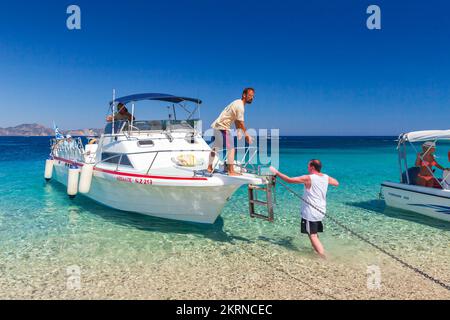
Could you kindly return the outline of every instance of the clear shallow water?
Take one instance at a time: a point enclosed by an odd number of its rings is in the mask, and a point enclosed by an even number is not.
[[[244,187],[235,194],[225,208],[222,215],[214,225],[209,226],[165,220],[110,209],[81,196],[71,201],[66,195],[64,187],[55,182],[45,183],[43,177],[43,165],[48,153],[48,138],[40,137],[26,138],[0,137],[0,267],[3,275],[20,277],[30,283],[50,270],[63,269],[70,265],[88,265],[93,269],[115,264],[157,263],[180,252],[192,252],[193,256],[206,248],[225,252],[235,243],[260,243],[270,245],[270,250],[288,252],[304,258],[314,258],[306,237],[299,235],[299,201],[281,187],[277,188],[276,220],[274,224],[248,218],[247,191]],[[320,158],[324,165],[324,172],[337,178],[341,184],[340,188],[330,190],[328,200],[328,213],[385,248],[441,278],[450,281],[450,224],[413,214],[385,208],[383,202],[377,199],[381,182],[385,180],[398,181],[397,154],[393,137],[362,138],[354,137],[283,137],[280,143],[280,169],[291,176],[304,174],[307,161],[312,158]],[[373,249],[346,233],[331,222],[326,221],[323,242],[332,258],[354,264],[376,262],[377,256]],[[448,166],[446,154],[450,146],[446,145],[437,149],[441,164]],[[410,164],[414,161],[414,154],[411,154]],[[292,187],[301,193],[301,187]]]

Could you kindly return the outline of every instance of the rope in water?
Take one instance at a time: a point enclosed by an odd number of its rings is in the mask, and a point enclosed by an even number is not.
[[[396,256],[392,253],[384,249],[378,245],[374,243],[369,239],[358,233],[352,230],[346,226],[336,219],[328,215],[324,212],[303,198],[303,197],[293,190],[286,184],[278,179],[277,183],[279,183],[284,187],[290,192],[297,197],[302,201],[309,205],[324,215],[330,220],[362,241],[368,244],[398,262],[405,267],[413,271],[427,279],[442,287],[450,292],[450,285],[428,274],[422,270],[404,261],[400,258]]]
[[[328,293],[321,289],[317,288],[293,275],[289,272],[284,269],[280,266],[276,266],[276,265],[264,259],[259,256],[255,255],[252,251],[243,249],[244,250],[250,255],[254,257],[256,259],[263,262],[264,263],[275,270],[284,274],[294,280],[301,283],[306,286],[317,292],[321,295],[323,295],[329,298],[334,300],[338,300],[338,298],[329,293]]]

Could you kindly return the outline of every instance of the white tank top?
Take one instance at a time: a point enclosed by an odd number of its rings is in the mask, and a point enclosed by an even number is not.
[[[321,176],[315,174],[310,175],[311,181],[311,186],[308,190],[305,186],[303,197],[307,202],[312,204],[326,214],[326,197],[328,186],[329,177],[324,174]],[[310,221],[322,221],[325,215],[323,214],[311,206],[302,201],[301,214],[303,219]]]

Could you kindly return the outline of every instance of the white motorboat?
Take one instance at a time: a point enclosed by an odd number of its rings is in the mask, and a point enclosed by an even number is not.
[[[208,160],[211,149],[202,136],[200,120],[193,117],[201,103],[198,99],[151,93],[133,95],[115,99],[109,104],[114,112],[116,103],[122,103],[131,107],[133,116],[136,102],[144,100],[169,102],[171,113],[168,120],[113,121],[106,125],[105,131],[98,140],[92,139],[84,145],[79,137],[70,142],[66,139],[52,139],[50,156],[46,163],[45,177],[48,181],[52,176],[59,182],[67,186],[67,193],[72,197],[79,193],[112,208],[164,218],[203,223],[214,223],[232,194],[242,185],[266,185],[270,179],[253,173],[249,173],[248,164],[251,151],[247,149],[245,158],[236,165],[236,171],[243,175],[237,176],[229,176],[220,169],[221,163],[219,159],[215,159],[215,170],[211,175],[207,171]],[[184,120],[177,120],[175,109],[178,107],[188,112],[188,117]]]
[[[442,178],[437,177],[434,172],[430,172],[440,184],[440,188],[433,188],[416,185],[416,178],[421,168],[415,167],[408,168],[406,146],[408,141],[414,149],[414,142],[434,141],[450,141],[450,130],[429,130],[427,131],[420,131],[403,134],[399,137],[398,147],[400,174],[400,183],[387,181],[382,183],[382,194],[385,200],[387,206],[414,212],[445,221],[450,221],[450,171],[443,171]],[[449,162],[450,160],[450,152],[449,154]]]

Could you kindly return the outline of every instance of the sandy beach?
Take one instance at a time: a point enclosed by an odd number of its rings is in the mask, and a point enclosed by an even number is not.
[[[66,269],[44,263],[41,267],[34,264],[33,270],[41,270],[40,275],[34,275],[35,280],[32,284],[28,282],[30,267],[23,259],[23,273],[14,270],[14,274],[8,274],[7,266],[3,266],[3,275],[0,279],[0,299],[192,299],[450,299],[450,292],[411,271],[406,269],[382,254],[377,254],[371,257],[371,261],[377,261],[381,271],[382,281],[379,289],[367,289],[367,266],[365,262],[357,263],[346,263],[343,259],[332,257],[327,260],[318,259],[311,253],[304,253],[281,251],[272,244],[236,242],[196,253],[194,258],[189,252],[178,252],[157,260],[152,263],[139,262],[126,264],[81,265],[80,289],[68,289]],[[450,281],[448,265],[441,265],[445,270],[432,270],[444,281]]]

